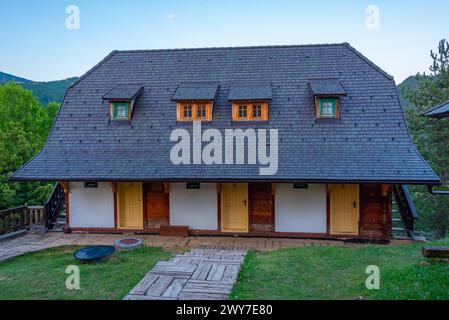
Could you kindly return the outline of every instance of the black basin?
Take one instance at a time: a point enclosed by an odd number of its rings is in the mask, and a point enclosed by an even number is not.
[[[74,253],[74,258],[79,261],[83,263],[85,263],[94,262],[109,256],[115,252],[115,250],[114,246],[94,245],[96,246],[89,246],[82,248]]]

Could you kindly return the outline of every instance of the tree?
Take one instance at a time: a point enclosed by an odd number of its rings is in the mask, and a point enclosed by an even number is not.
[[[431,50],[430,55],[433,61],[430,67],[430,74],[417,74],[416,78],[418,82],[419,86],[417,90],[413,90],[407,87],[402,90],[403,95],[417,107],[406,111],[407,121],[415,144],[420,152],[439,176],[442,181],[443,187],[448,188],[449,184],[449,119],[442,119],[436,120],[421,116],[420,114],[432,107],[449,100],[449,42],[444,39],[439,42],[437,52]],[[422,220],[421,225],[425,228],[436,231],[439,237],[445,237],[449,227],[449,196],[433,196],[426,192],[421,188],[414,188],[413,195],[416,200],[417,206],[422,214]]]
[[[43,146],[56,113],[59,108],[58,104],[51,103],[46,107],[41,106],[37,99],[32,95],[31,91],[26,90],[19,85],[13,83],[9,83],[4,85],[0,85],[0,209],[26,204],[42,204],[52,188],[51,184],[45,183],[23,183],[7,182],[10,175],[38,152]]]

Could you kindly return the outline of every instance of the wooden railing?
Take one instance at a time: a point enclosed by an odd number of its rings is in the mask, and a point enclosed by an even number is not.
[[[45,227],[47,228],[51,228],[53,223],[55,219],[60,205],[62,200],[63,200],[65,195],[64,190],[60,183],[57,183],[51,193],[44,205],[46,219],[45,220]]]
[[[45,226],[45,212],[43,206],[21,206],[19,207],[13,208],[0,211],[0,234],[3,234],[34,226]]]

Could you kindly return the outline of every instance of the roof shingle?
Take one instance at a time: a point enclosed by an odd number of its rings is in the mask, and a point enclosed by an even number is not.
[[[177,101],[182,100],[214,100],[217,93],[218,87],[218,83],[190,83],[182,82],[176,90],[171,100]]]
[[[449,117],[449,101],[446,102],[433,108],[432,108],[421,114],[424,116],[430,117],[433,118],[438,118]]]
[[[116,85],[107,93],[103,96],[103,100],[133,100],[137,98],[143,90],[143,86],[141,85]]]
[[[394,82],[391,77],[347,44],[279,46],[191,49],[120,51],[113,52],[69,89],[43,150],[12,176],[12,180],[45,180],[50,181],[73,180],[113,180],[216,181],[236,180],[307,181],[311,182],[343,181],[414,183],[439,183],[439,178],[417,152],[409,136]],[[170,150],[175,143],[170,141],[171,132],[182,125],[176,122],[176,103],[172,98],[215,97],[212,121],[202,123],[203,130],[214,128],[222,132],[226,129],[249,128],[248,123],[232,122],[229,94],[233,85],[248,84],[259,86],[270,84],[272,91],[268,121],[251,123],[250,127],[256,129],[278,129],[278,172],[272,176],[259,176],[259,165],[228,165],[224,164],[204,165],[175,165],[170,160]],[[348,95],[341,97],[341,118],[335,121],[316,120],[309,81],[314,78],[339,80]],[[145,88],[136,101],[131,122],[117,125],[109,120],[107,103],[101,99],[114,85],[142,83]],[[189,94],[177,96],[180,83],[199,83],[216,83],[206,95],[196,94],[195,85]],[[183,123],[181,128],[192,131],[191,123]]]
[[[338,79],[313,79],[309,81],[309,85],[314,96],[315,95],[346,95],[346,91],[345,90]]]
[[[272,89],[270,84],[266,84],[264,85],[232,85],[229,92],[228,99],[229,101],[236,100],[272,100]]]

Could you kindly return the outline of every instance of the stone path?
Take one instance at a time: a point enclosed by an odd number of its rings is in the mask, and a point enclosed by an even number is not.
[[[194,249],[183,254],[179,254],[167,261],[160,261],[155,266],[130,292],[123,300],[222,300],[227,298],[231,291],[235,283],[247,250]]]
[[[206,247],[210,249],[251,250],[272,250],[290,247],[325,246],[355,246],[341,241],[279,238],[272,238],[256,237],[252,238],[238,237],[163,237],[156,235],[135,235],[136,237],[141,238],[146,246],[161,247],[169,251],[176,253],[183,252],[193,248]],[[26,253],[59,246],[68,245],[92,245],[96,244],[113,245],[116,240],[127,236],[122,234],[69,234],[50,232],[48,233],[29,233],[21,237],[0,241],[0,261]]]

